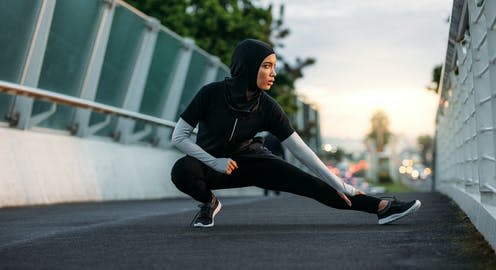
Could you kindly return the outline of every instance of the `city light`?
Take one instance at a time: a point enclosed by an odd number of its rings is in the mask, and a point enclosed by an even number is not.
[[[324,144],[323,146],[322,144],[322,149],[327,152],[336,153],[338,149],[337,146],[336,146],[329,144]]]
[[[404,174],[410,177],[411,179],[416,180],[422,179],[423,180],[428,179],[429,175],[433,174],[432,173],[432,169],[428,167],[423,167],[423,165],[416,164],[415,165],[413,160],[411,159],[404,159],[398,169],[400,174]]]
[[[329,152],[332,150],[332,145],[328,144],[324,144],[322,148],[323,148],[324,151]]]
[[[413,160],[409,159],[406,159],[402,161],[402,165],[406,167],[411,166],[409,167],[413,166]]]

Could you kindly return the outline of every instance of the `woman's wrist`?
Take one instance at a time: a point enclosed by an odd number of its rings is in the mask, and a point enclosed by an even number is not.
[[[351,196],[355,196],[357,193],[357,189],[351,185],[348,184],[343,182],[343,186],[344,192],[345,194]]]

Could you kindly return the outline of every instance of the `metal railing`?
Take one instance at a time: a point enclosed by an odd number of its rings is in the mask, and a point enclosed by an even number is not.
[[[9,53],[0,54],[0,78],[2,85],[0,96],[0,121],[5,120],[13,127],[28,129],[35,126],[69,131],[78,136],[83,137],[91,135],[112,136],[122,142],[128,143],[143,139],[167,144],[173,123],[202,85],[227,77],[230,71],[217,57],[209,54],[194,44],[192,40],[181,37],[150,17],[121,0],[85,0],[65,1],[45,0],[21,1],[7,0],[0,2],[0,23],[5,31],[0,32],[0,51]],[[147,124],[143,127],[141,122],[160,126],[152,130]]]
[[[452,185],[460,187],[470,194],[480,195],[481,203],[496,205],[496,35],[496,1],[455,0],[453,4],[453,11],[450,28],[450,36],[446,58],[443,68],[440,90],[440,104],[437,115],[436,156],[436,177],[437,185]]]
[[[175,122],[139,113],[126,110],[116,107],[107,105],[70,96],[49,91],[7,82],[0,80],[0,92],[6,93],[12,95],[23,96],[38,99],[44,101],[52,102],[56,104],[65,105],[90,110],[96,112],[123,117],[144,122],[155,125],[173,128],[175,127]]]

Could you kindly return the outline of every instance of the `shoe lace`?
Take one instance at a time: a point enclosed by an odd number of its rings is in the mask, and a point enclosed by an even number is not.
[[[400,201],[394,196],[382,196],[378,198],[383,199],[384,199],[392,201],[397,201],[395,202]]]
[[[200,217],[209,217],[210,215],[211,208],[211,204],[209,203],[205,204],[201,204],[197,206],[200,207],[199,216]]]
[[[395,196],[384,196],[379,198],[384,199],[390,199],[388,200],[392,203],[395,203],[396,205],[401,204],[405,204],[406,202],[402,200],[398,200]]]

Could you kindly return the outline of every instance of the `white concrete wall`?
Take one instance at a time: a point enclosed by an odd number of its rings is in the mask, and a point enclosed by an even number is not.
[[[26,131],[5,127],[0,127],[0,207],[82,201],[96,201],[142,199],[149,199],[185,196],[176,189],[170,179],[170,172],[174,162],[183,155],[175,150],[166,150],[140,145],[125,145],[98,138],[82,138],[56,133],[52,131]],[[262,189],[252,188],[223,190],[214,193],[222,196],[239,195],[262,195]]]
[[[439,97],[440,104],[437,116],[436,137],[436,148],[435,185],[437,190],[446,194],[452,198],[468,216],[472,222],[491,245],[496,249],[496,112],[496,98],[494,91],[496,84],[496,64],[495,60],[496,36],[495,24],[496,20],[496,1],[454,0],[446,60],[443,67]]]
[[[491,246],[496,251],[496,206],[481,203],[481,199],[480,194],[466,192],[464,187],[458,187],[454,185],[439,185],[437,190],[451,197],[466,214],[477,229]]]

